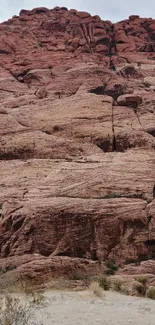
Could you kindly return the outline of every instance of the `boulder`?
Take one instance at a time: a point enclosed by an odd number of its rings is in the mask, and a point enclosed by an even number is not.
[[[127,106],[131,107],[136,108],[142,103],[142,97],[140,95],[134,94],[127,94],[119,96],[117,100],[117,104],[121,106]]]

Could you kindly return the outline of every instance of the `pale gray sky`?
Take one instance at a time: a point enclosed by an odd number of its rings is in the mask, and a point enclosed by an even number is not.
[[[114,22],[122,20],[128,18],[129,15],[133,14],[137,14],[143,17],[150,17],[155,18],[155,0],[146,0],[148,1],[140,0],[82,0],[48,0],[0,0],[0,21],[6,20],[16,14],[17,16],[21,9],[32,9],[38,7],[46,7],[51,9],[56,6],[64,6],[70,9],[72,8],[84,11],[88,11],[92,14],[97,14],[101,16],[103,20],[110,20]]]

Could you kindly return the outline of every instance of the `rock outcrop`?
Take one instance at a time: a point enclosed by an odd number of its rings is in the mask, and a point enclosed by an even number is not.
[[[0,265],[6,264],[13,258],[28,258],[29,270],[36,267],[36,259],[33,254],[37,254],[42,273],[46,264],[50,267],[64,259],[64,275],[68,265],[83,264],[85,259],[89,270],[94,264],[96,272],[101,270],[101,263],[109,259],[114,259],[118,265],[124,265],[129,259],[138,261],[155,258],[155,60],[155,20],[131,16],[126,20],[113,24],[109,21],[102,21],[99,16],[92,16],[87,13],[57,7],[51,10],[44,8],[20,11],[20,15],[0,24],[0,204]]]

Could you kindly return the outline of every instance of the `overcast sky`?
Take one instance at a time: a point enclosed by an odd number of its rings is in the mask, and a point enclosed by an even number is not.
[[[155,0],[146,0],[148,1],[140,0],[82,0],[38,0],[0,0],[0,21],[6,20],[16,14],[17,16],[21,9],[32,9],[38,7],[46,7],[51,9],[56,6],[64,6],[70,9],[72,8],[84,11],[87,11],[94,15],[95,14],[99,14],[103,20],[110,20],[114,22],[122,20],[128,18],[129,15],[133,14],[137,14],[143,17],[150,17],[155,18]]]

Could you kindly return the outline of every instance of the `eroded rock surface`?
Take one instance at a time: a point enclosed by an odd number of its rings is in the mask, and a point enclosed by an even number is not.
[[[118,265],[123,265],[129,259],[134,260],[153,259],[155,255],[155,62],[155,20],[133,16],[116,24],[101,20],[99,16],[92,16],[87,13],[57,7],[51,10],[44,8],[38,8],[31,11],[23,10],[16,16],[0,25],[0,204],[0,255],[2,264],[14,256],[23,256],[27,254],[32,256],[29,270],[35,268],[34,254],[38,254],[40,263],[50,265],[59,258],[66,257],[65,265],[84,259],[90,263],[95,260],[100,270],[100,263],[108,259],[114,259]]]

